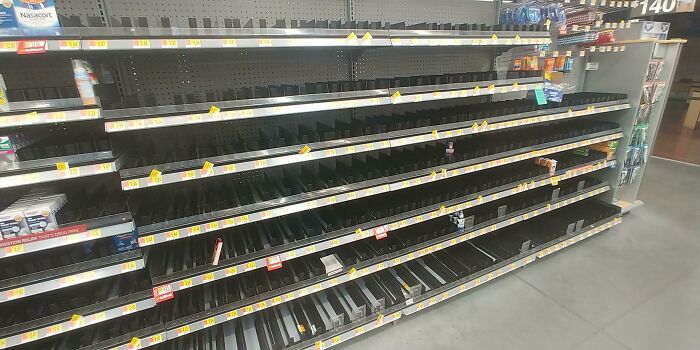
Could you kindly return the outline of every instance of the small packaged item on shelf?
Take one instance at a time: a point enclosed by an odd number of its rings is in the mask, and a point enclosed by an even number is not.
[[[13,238],[21,235],[25,235],[29,233],[29,229],[25,220],[24,219],[24,212],[23,208],[17,207],[13,205],[0,212],[0,236],[4,239]]]
[[[596,43],[600,45],[601,44],[607,44],[615,42],[614,33],[614,31],[604,31],[599,33],[598,34],[596,42]]]
[[[518,71],[523,70],[523,62],[522,64],[523,59],[521,58],[515,58],[513,62],[513,69],[514,71]]]
[[[573,69],[573,65],[574,61],[573,57],[566,57],[564,65],[562,69],[563,72],[569,72]]]
[[[58,226],[55,215],[63,206],[67,202],[67,198],[65,194],[50,194],[49,191],[42,189],[33,189],[0,213],[0,230],[4,238],[9,238],[48,231],[55,230]]]
[[[567,57],[563,56],[560,56],[555,59],[554,68],[554,70],[559,71],[563,71]]]
[[[596,19],[596,12],[593,8],[574,12],[572,12],[566,15],[566,19],[565,23],[570,26],[571,25],[583,25],[593,23]]]
[[[0,112],[7,111],[10,109],[6,92],[7,90],[4,80],[1,74],[0,75]]]
[[[663,59],[651,59],[649,63],[648,71],[647,72],[646,79],[647,81],[658,80],[663,68],[664,63]]]
[[[525,58],[527,58],[527,62],[526,66],[527,68],[526,70],[534,71],[538,71],[539,69],[539,61],[538,57],[534,56],[529,56]]]
[[[31,233],[37,233],[49,231],[57,229],[58,225],[55,216],[56,212],[62,208],[67,201],[67,198],[65,194],[58,194],[42,197],[40,198],[30,205],[24,210],[24,216]]]
[[[93,85],[97,84],[97,79],[89,63],[84,60],[74,59],[71,60],[74,74],[74,79],[83,104],[87,105],[96,104],[97,102],[94,87]]]
[[[649,124],[648,123],[649,117],[651,109],[651,105],[649,104],[641,104],[638,109],[637,116],[636,115],[635,125]]]
[[[642,92],[642,96],[641,100],[642,104],[652,104],[653,102],[654,90],[655,83],[651,81],[648,81],[644,83]]]
[[[555,65],[555,58],[546,58],[544,61],[544,71],[546,72],[550,72],[554,71]]]
[[[112,241],[117,252],[124,252],[138,247],[138,243],[137,234],[135,230],[131,232],[118,235],[112,236]]]
[[[662,81],[656,81],[654,84],[653,93],[652,100],[651,98],[651,103],[655,103],[659,101],[660,97],[662,96],[664,92],[666,87],[666,83]]]
[[[618,186],[621,186],[627,184],[628,168],[622,168],[621,171],[618,183]]]

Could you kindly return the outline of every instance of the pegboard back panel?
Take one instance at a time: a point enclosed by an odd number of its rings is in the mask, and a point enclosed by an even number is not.
[[[154,94],[158,105],[174,104],[174,95],[191,93],[202,94],[206,91],[219,91],[247,87],[327,81],[349,80],[348,60],[345,51],[320,50],[296,50],[292,51],[260,50],[233,51],[212,53],[208,52],[143,55],[131,55],[121,57],[126,76],[124,80],[126,94]]]
[[[87,23],[87,17],[100,17],[100,9],[99,0],[56,0],[55,2],[57,14],[65,16],[67,17],[76,16],[80,17],[83,23]]]
[[[347,15],[347,6],[345,0],[294,0],[286,1],[264,0],[204,0],[198,1],[176,0],[106,0],[108,15],[118,19],[122,17],[147,17],[150,27],[160,27],[162,17],[170,18],[171,26],[185,28],[189,28],[189,18],[197,18],[198,25],[202,27],[202,18],[210,18],[214,27],[224,27],[224,19],[231,18],[237,18],[243,20],[247,18],[264,19],[268,21],[268,25],[278,19],[299,19],[310,20],[314,19],[345,20]]]
[[[73,75],[72,66],[69,58],[63,56],[59,57],[52,57],[41,55],[25,55],[21,56],[9,56],[3,57],[0,66],[0,71],[6,84],[8,89],[17,89],[51,87],[70,86],[75,85]]]
[[[466,0],[434,0],[430,1],[420,0],[353,0],[354,18],[358,20],[404,22],[408,25],[425,22],[454,23],[495,23],[497,13],[495,2]]]
[[[469,47],[442,47],[438,49],[428,47],[424,48],[394,48],[390,50],[382,49],[372,49],[365,52],[358,60],[355,67],[355,73],[358,79],[368,79],[392,77],[404,77],[420,75],[431,75],[490,70],[492,53],[491,49],[477,49]]]

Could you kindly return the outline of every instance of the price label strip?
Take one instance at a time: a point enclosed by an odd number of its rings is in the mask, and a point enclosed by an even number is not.
[[[498,85],[494,84],[488,85],[490,82],[481,82],[488,88],[472,87],[468,87],[464,83],[464,89],[459,89],[448,91],[438,91],[426,93],[410,94],[402,93],[402,98],[398,99],[391,99],[392,104],[410,103],[434,100],[440,100],[458,98],[489,95],[493,95],[501,93],[507,93],[512,92],[513,81],[509,82],[499,82]],[[519,83],[519,87],[521,91],[534,90],[543,87],[543,83]]]
[[[46,325],[28,332],[36,332],[36,337],[27,337],[27,332],[22,333],[5,338],[6,346],[10,347],[33,341],[40,340],[50,336],[68,332],[76,329],[95,324],[123,316],[123,306],[117,307],[83,315],[74,315],[69,319],[62,322]],[[152,298],[136,301],[128,305],[134,305],[137,311],[148,309],[156,306]]]
[[[0,116],[0,127],[12,127],[34,125],[49,124],[63,122],[71,122],[92,119],[99,119],[101,116],[101,111],[97,108],[92,108],[90,109],[71,110],[50,112],[40,112],[36,111],[28,113],[9,114]]]
[[[120,274],[138,269],[143,269],[144,265],[143,259],[138,259],[130,262],[100,268],[67,276],[28,285],[18,288],[14,288],[0,291],[0,303],[42,293],[53,290],[67,287],[103,278]],[[21,293],[17,291],[21,289]]]
[[[218,118],[203,118],[202,115],[206,116],[209,110],[204,110],[200,113],[175,115],[166,117],[162,117],[138,119],[130,119],[128,123],[125,121],[111,121],[105,123],[105,131],[109,133],[129,131],[150,128],[184,125],[192,124],[263,117],[319,111],[333,110],[382,105],[388,105],[390,102],[388,97],[371,97],[367,98],[358,98],[336,101],[317,102],[269,107],[257,107],[257,108],[222,111],[218,112]]]
[[[94,175],[104,173],[106,168],[113,169],[110,171],[115,171],[116,167],[115,162],[113,162],[94,165],[74,166],[66,165],[69,167],[60,172],[55,169],[16,175],[2,177],[0,183],[0,189],[4,188],[48,182],[70,178],[80,177]],[[60,163],[64,165],[68,163]]]

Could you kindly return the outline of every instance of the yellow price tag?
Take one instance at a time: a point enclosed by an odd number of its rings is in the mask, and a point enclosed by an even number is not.
[[[223,39],[222,42],[222,46],[225,47],[237,47],[237,40],[235,39]]]
[[[136,261],[128,261],[130,262],[123,263],[121,268],[122,272],[130,271],[135,270],[137,269],[137,265]]]
[[[176,48],[178,47],[178,43],[176,39],[165,39],[161,40],[161,47],[164,48]]]
[[[136,48],[150,48],[151,46],[150,40],[148,39],[135,39],[137,40],[133,40],[133,47]]]

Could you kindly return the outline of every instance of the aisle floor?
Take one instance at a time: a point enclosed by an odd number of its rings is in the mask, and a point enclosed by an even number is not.
[[[622,224],[597,236],[460,296],[400,320],[395,324],[370,333],[340,347],[347,350],[422,349],[454,349],[617,350],[700,349],[700,201],[700,167],[688,165],[659,158],[651,158],[644,177],[640,197],[646,204],[623,217]]]

